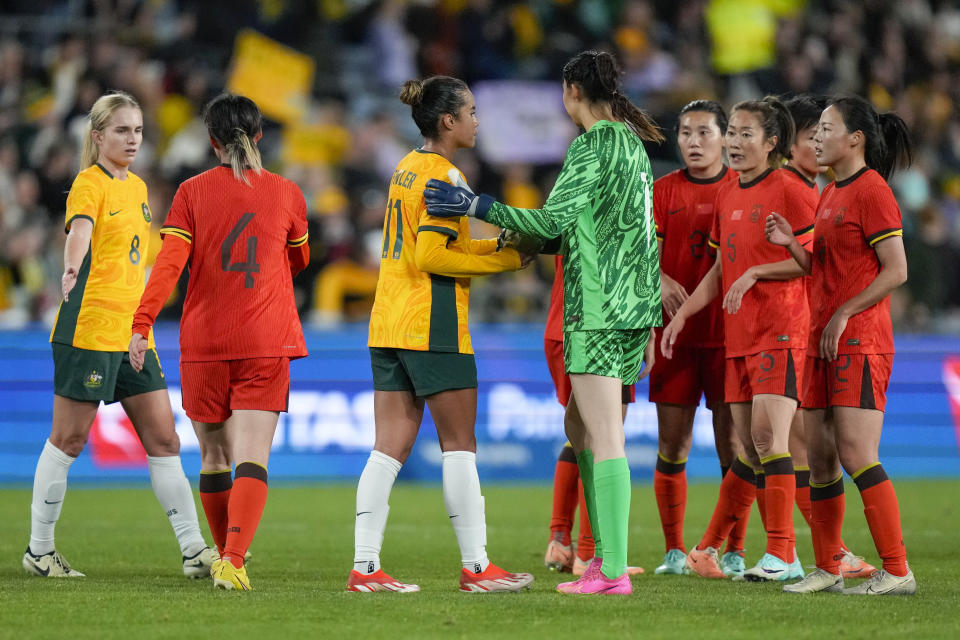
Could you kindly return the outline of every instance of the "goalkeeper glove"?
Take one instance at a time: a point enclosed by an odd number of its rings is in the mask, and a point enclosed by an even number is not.
[[[426,183],[424,194],[428,214],[437,217],[473,216],[483,221],[495,200],[486,194],[477,195],[466,189],[454,186],[444,181],[432,179]]]

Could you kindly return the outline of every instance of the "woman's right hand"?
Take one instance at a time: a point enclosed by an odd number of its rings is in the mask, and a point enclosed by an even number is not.
[[[784,217],[777,213],[770,213],[766,219],[765,232],[767,240],[773,244],[781,246],[789,246],[795,239],[792,228],[789,223]]]
[[[661,353],[668,359],[672,359],[673,351],[673,347],[677,338],[685,326],[686,319],[683,314],[677,313],[663,331],[663,335],[661,339]]]
[[[669,318],[673,318],[683,303],[690,296],[682,285],[675,280],[665,274],[661,273],[661,288],[662,304]]]
[[[61,281],[61,290],[64,301],[68,301],[69,294],[76,285],[78,274],[78,269],[74,267],[67,267],[64,272]]]

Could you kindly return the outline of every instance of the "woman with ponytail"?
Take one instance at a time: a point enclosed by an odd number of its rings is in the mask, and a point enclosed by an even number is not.
[[[765,242],[764,221],[769,212],[780,212],[800,242],[809,243],[813,225],[814,207],[799,190],[803,188],[777,168],[790,153],[796,129],[788,109],[776,98],[768,97],[758,101],[745,101],[733,106],[725,138],[731,168],[738,172],[740,180],[723,186],[717,194],[713,229],[708,243],[719,251],[713,267],[683,304],[664,331],[661,347],[666,358],[672,358],[675,344],[688,319],[720,294],[724,294],[725,399],[730,405],[735,430],[745,455],[736,459],[723,480],[718,501],[706,533],[687,557],[687,566],[701,577],[718,578],[726,577],[718,562],[718,547],[738,522],[747,516],[755,498],[767,533],[766,551],[755,567],[732,575],[750,581],[785,580],[804,577],[795,549],[792,514],[796,490],[794,470],[788,446],[791,422],[799,401],[809,316],[802,269],[788,262],[789,254]],[[778,271],[758,279],[755,268],[781,262]]]
[[[466,220],[452,220],[428,215],[423,198],[424,184],[433,179],[466,186],[463,174],[451,163],[457,149],[474,147],[478,125],[473,95],[463,81],[443,75],[408,81],[401,88],[400,100],[411,107],[412,116],[426,142],[399,162],[387,194],[379,278],[369,326],[369,339],[374,391],[375,443],[357,486],[354,563],[346,585],[348,591],[368,593],[378,591],[417,592],[420,586],[395,580],[380,567],[380,553],[389,510],[388,500],[397,475],[412,449],[423,418],[425,406],[429,408],[440,442],[443,498],[461,552],[460,591],[474,593],[524,590],[534,581],[531,574],[509,572],[492,563],[487,556],[484,501],[476,468],[476,438],[477,370],[467,322],[471,277],[520,269],[529,259],[495,239],[473,240]]]
[[[633,592],[627,565],[627,540],[630,500],[630,472],[625,455],[622,404],[622,385],[633,385],[653,359],[652,328],[661,325],[660,273],[652,205],[652,172],[642,141],[661,142],[664,138],[653,121],[622,94],[619,71],[612,54],[587,50],[570,59],[563,68],[563,105],[574,123],[586,131],[572,142],[558,180],[542,210],[517,209],[442,181],[429,181],[425,195],[428,213],[437,217],[471,216],[545,240],[560,236],[564,286],[564,363],[573,388],[565,413],[565,431],[576,455],[595,544],[594,559],[578,581],[559,584],[558,591],[579,594],[627,594]]]
[[[135,370],[143,365],[146,340],[154,321],[189,260],[190,275],[180,327],[182,407],[191,419],[201,447],[200,497],[220,557],[211,570],[215,588],[247,591],[251,588],[244,561],[266,502],[269,453],[280,412],[287,410],[289,391],[289,361],[307,355],[293,294],[292,278],[308,264],[309,256],[305,199],[293,182],[262,169],[257,143],[261,136],[261,113],[254,101],[240,95],[222,94],[205,106],[204,119],[213,149],[222,164],[180,184],[161,230],[163,245],[133,320],[128,354]]]
[[[126,352],[131,320],[143,289],[151,219],[146,184],[129,169],[138,152],[143,136],[142,111],[129,94],[118,92],[102,95],[91,108],[82,151],[82,167],[66,199],[64,270],[61,285],[63,297],[51,335],[54,363],[54,396],[52,430],[38,460],[33,489],[30,542],[21,562],[28,573],[45,577],[83,577],[55,550],[54,531],[64,499],[69,468],[83,450],[100,404],[120,402],[135,429],[146,452],[152,487],[176,534],[181,549],[183,573],[190,578],[207,578],[217,553],[204,542],[199,529],[193,494],[182,468],[174,419],[151,333],[145,333],[140,374],[132,368]]]
[[[823,191],[817,212],[812,255],[799,246],[782,216],[770,214],[765,225],[769,242],[786,247],[800,266],[812,276],[810,341],[807,349],[803,412],[809,448],[813,540],[817,569],[798,584],[783,587],[793,593],[832,592],[872,595],[914,594],[917,584],[907,562],[896,493],[879,460],[878,450],[894,351],[889,294],[908,278],[900,210],[886,181],[897,168],[908,165],[912,157],[906,124],[892,112],[879,115],[867,101],[858,97],[834,97],[821,115],[815,142],[819,164],[833,169],[837,179]],[[883,565],[868,580],[843,591],[841,526],[844,514],[843,470],[850,474],[860,492],[866,519]]]

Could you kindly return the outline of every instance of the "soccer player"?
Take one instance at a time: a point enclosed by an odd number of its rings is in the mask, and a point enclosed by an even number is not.
[[[573,391],[565,415],[566,433],[577,454],[590,521],[596,542],[595,559],[579,580],[557,586],[561,592],[587,594],[632,594],[632,585],[627,570],[627,540],[630,498],[630,473],[625,454],[621,395],[623,384],[633,384],[639,377],[645,361],[652,364],[653,345],[648,343],[652,328],[661,323],[660,284],[652,206],[652,174],[642,140],[663,141],[663,136],[650,118],[622,95],[616,61],[608,52],[585,51],[573,57],[563,68],[563,105],[574,123],[586,131],[572,142],[558,179],[542,210],[515,209],[442,181],[428,181],[426,195],[428,212],[437,216],[472,216],[529,235],[547,239],[560,236],[564,275],[564,361]]]
[[[803,415],[809,440],[813,537],[817,568],[801,581],[783,588],[790,593],[808,593],[821,591],[871,595],[914,594],[917,581],[907,565],[897,498],[892,484],[879,461],[878,450],[894,348],[888,294],[907,280],[907,264],[903,246],[901,213],[886,181],[896,168],[908,165],[912,156],[906,124],[892,112],[879,115],[868,102],[858,97],[834,98],[821,115],[815,140],[818,163],[832,168],[837,179],[824,190],[817,213],[812,256],[789,235],[789,222],[771,212],[766,223],[767,239],[786,248],[813,280],[811,333],[807,356]],[[843,550],[840,534],[844,511],[842,469],[850,474],[861,493],[866,519],[884,566],[861,584],[845,591],[839,563]]]
[[[398,165],[390,184],[384,225],[379,279],[369,326],[369,344],[373,373],[376,440],[357,487],[354,567],[348,578],[346,590],[360,592],[386,591],[419,592],[419,585],[399,582],[381,570],[380,557],[392,486],[416,439],[426,404],[433,418],[442,450],[442,480],[444,500],[461,552],[460,591],[478,593],[523,590],[534,580],[532,574],[507,572],[487,559],[484,502],[477,473],[475,428],[477,393],[477,374],[467,317],[471,277],[520,269],[531,259],[495,239],[471,240],[468,222],[428,216],[423,199],[424,184],[431,179],[466,184],[464,177],[451,161],[457,149],[474,147],[478,125],[473,94],[462,80],[436,75],[424,81],[406,81],[399,98],[411,107],[413,118],[425,139],[424,147],[411,151]]]
[[[91,108],[83,145],[80,172],[72,185],[66,201],[64,271],[60,285],[63,297],[51,335],[54,364],[54,395],[52,429],[37,464],[33,490],[30,542],[21,562],[27,573],[47,577],[83,577],[55,550],[54,531],[64,500],[69,468],[82,451],[101,402],[120,402],[146,450],[152,487],[173,528],[181,548],[183,573],[192,578],[206,578],[217,553],[206,545],[200,533],[192,491],[182,469],[172,410],[151,333],[145,336],[144,372],[136,375],[126,354],[129,325],[143,288],[151,218],[145,182],[129,170],[143,139],[142,109],[130,95],[118,92],[101,96]]]
[[[666,549],[663,563],[654,570],[656,574],[686,574],[686,548],[683,541],[683,523],[687,498],[686,463],[692,443],[693,421],[702,394],[712,414],[716,448],[723,477],[732,463],[737,450],[731,434],[731,415],[723,397],[723,317],[718,298],[690,319],[692,328],[680,336],[672,359],[658,357],[650,374],[649,401],[656,403],[658,423],[658,457],[654,474],[654,488]],[[723,140],[728,118],[720,104],[709,100],[696,100],[681,108],[677,133],[677,141],[685,167],[658,179],[654,184],[653,207],[660,253],[662,297],[665,317],[672,317],[712,266],[716,253],[707,242],[713,222],[714,203],[717,192],[725,183],[736,180],[737,173],[723,163]],[[745,516],[732,531],[720,565],[726,574],[743,573],[744,539],[748,520]]]
[[[721,486],[719,499],[707,531],[696,548],[687,555],[687,567],[703,577],[724,578],[718,563],[717,549],[737,520],[745,516],[756,495],[767,534],[766,552],[755,566],[742,574],[749,581],[783,580],[804,575],[793,546],[794,469],[788,447],[791,420],[797,409],[809,320],[809,312],[800,267],[791,267],[792,272],[752,284],[734,307],[725,301],[725,399],[731,406],[735,430],[746,458],[735,462]],[[661,347],[666,358],[672,357],[675,344],[687,321],[722,291],[726,296],[752,266],[784,261],[788,252],[776,250],[764,239],[765,212],[780,211],[803,242],[809,242],[814,212],[804,204],[795,184],[775,169],[793,145],[794,124],[787,108],[774,97],[739,103],[733,108],[725,137],[731,167],[739,174],[738,182],[724,185],[718,193],[710,245],[718,249],[717,261],[665,328]],[[765,477],[764,487],[757,486],[757,471]]]
[[[550,527],[550,538],[544,559],[545,566],[549,569],[581,576],[594,558],[595,544],[586,508],[583,487],[573,446],[568,442],[560,451],[555,468],[552,513]],[[562,318],[563,302],[563,271],[561,257],[555,256],[555,272],[544,335],[545,355],[558,400],[563,407],[567,407],[571,393],[570,377],[564,371]],[[628,404],[635,402],[635,386],[625,384],[622,391],[623,413],[625,419]],[[571,536],[574,515],[578,504],[580,508],[579,535],[574,553]],[[630,575],[645,573],[642,567],[628,566],[627,570]]]
[[[249,591],[251,586],[243,560],[259,524],[267,498],[268,458],[280,412],[287,409],[289,390],[289,360],[308,355],[293,295],[292,277],[308,263],[306,204],[297,185],[263,169],[256,143],[261,135],[261,112],[255,103],[244,96],[223,94],[207,103],[203,116],[211,144],[221,164],[180,184],[161,232],[164,241],[133,322],[129,348],[133,368],[140,369],[150,328],[187,262],[190,266],[190,276],[180,325],[181,377],[184,409],[196,430],[202,453],[200,488],[202,505],[221,557],[211,570],[216,589]]]

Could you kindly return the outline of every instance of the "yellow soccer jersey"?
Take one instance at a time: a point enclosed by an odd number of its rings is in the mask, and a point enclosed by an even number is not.
[[[127,351],[131,334],[132,318],[144,290],[146,260],[151,234],[151,214],[148,203],[146,185],[139,177],[128,171],[126,180],[118,180],[98,163],[78,173],[67,198],[65,225],[67,232],[76,218],[88,218],[93,224],[90,246],[80,268],[76,285],[69,295],[69,301],[62,301],[49,340],[83,349],[99,351]],[[150,348],[154,347],[152,332],[149,339]]]
[[[440,352],[473,353],[468,327],[468,309],[470,277],[520,268],[520,256],[511,249],[495,253],[495,240],[471,241],[468,220],[464,218],[438,218],[427,215],[423,194],[426,182],[435,179],[466,184],[462,174],[442,155],[418,149],[411,152],[400,162],[391,181],[384,224],[379,279],[369,327],[369,346]],[[421,263],[417,265],[418,243]]]

